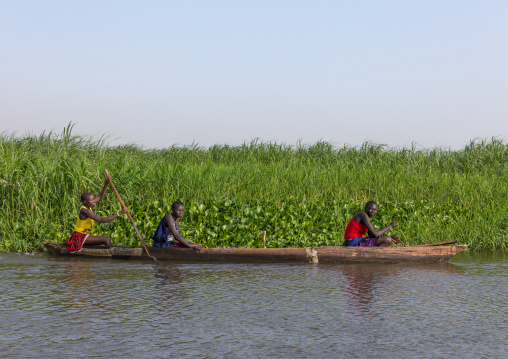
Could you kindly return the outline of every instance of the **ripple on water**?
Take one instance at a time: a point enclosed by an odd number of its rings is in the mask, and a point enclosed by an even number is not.
[[[72,259],[66,260],[43,256],[24,257],[12,254],[0,254],[1,292],[0,356],[32,356],[113,357],[130,356],[155,358],[189,356],[216,358],[227,357],[343,357],[355,358],[388,357],[392,358],[499,357],[507,350],[507,265],[505,260],[471,255],[461,257],[457,262],[427,265],[367,264],[346,265],[210,264],[180,264],[127,261]]]

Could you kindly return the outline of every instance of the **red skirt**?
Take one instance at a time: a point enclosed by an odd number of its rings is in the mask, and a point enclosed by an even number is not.
[[[74,231],[72,234],[65,243],[69,252],[73,253],[78,252],[82,249],[83,245],[83,244],[88,236],[88,234],[86,234]]]

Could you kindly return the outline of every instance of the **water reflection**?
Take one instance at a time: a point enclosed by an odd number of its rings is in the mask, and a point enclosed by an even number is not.
[[[376,284],[382,274],[376,273],[368,267],[363,268],[353,265],[345,265],[340,267],[341,271],[346,283],[345,289],[346,295],[346,311],[353,316],[360,316],[369,310],[370,305],[374,302],[375,296],[374,292]]]
[[[69,288],[72,298],[72,305],[78,310],[86,310],[93,307],[93,291],[96,287],[93,285],[95,280],[95,273],[92,269],[90,264],[81,262],[75,262],[71,261],[66,266],[65,272],[67,276],[67,281],[69,284]]]
[[[172,265],[159,264],[153,265],[154,285],[154,290],[156,294],[154,299],[158,303],[162,303],[165,309],[169,309],[173,306],[176,308],[178,301],[185,297],[185,291],[181,286],[183,279],[183,274],[178,266]]]
[[[0,357],[175,357],[347,357],[434,358],[457,357],[502,357],[508,348],[508,299],[508,264],[504,258],[463,257],[457,263],[400,265],[394,264],[300,265],[278,264],[174,264],[161,262],[69,259],[0,255],[0,315],[3,320],[0,324]]]
[[[452,288],[457,288],[452,285],[458,279],[457,274],[462,274],[465,268],[446,262],[435,264],[347,264],[337,266],[320,267],[325,270],[331,275],[343,278],[343,298],[336,298],[344,301],[344,311],[351,317],[367,319],[383,308],[397,305],[402,306],[411,305],[416,299],[412,296],[412,292],[417,292],[424,288],[444,288],[447,284]],[[453,290],[446,293],[453,297]]]

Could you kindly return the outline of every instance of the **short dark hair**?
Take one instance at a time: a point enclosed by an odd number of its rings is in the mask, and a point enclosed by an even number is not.
[[[182,202],[178,201],[176,201],[172,203],[171,208],[174,211],[177,207],[182,206],[182,207],[184,206]]]
[[[88,192],[83,192],[85,193],[82,193],[81,197],[81,201],[84,203],[85,200],[91,196],[93,196],[93,194]]]
[[[365,206],[365,210],[366,210],[372,206],[372,205],[376,205],[377,207],[377,203],[374,201],[368,201]]]

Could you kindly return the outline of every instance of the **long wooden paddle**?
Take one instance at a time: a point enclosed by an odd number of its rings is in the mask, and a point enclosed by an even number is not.
[[[426,244],[414,245],[412,246],[427,246],[425,247],[432,246],[439,246],[444,245],[457,243],[459,241],[457,240],[449,240],[451,241],[438,242]]]
[[[134,228],[137,235],[141,241],[144,248],[148,256],[155,260],[156,261],[155,257],[151,256],[145,243],[140,233],[137,228],[133,219],[127,207],[127,212],[126,212]],[[109,181],[116,195],[122,206],[123,207],[121,208],[126,207],[124,203],[114,185],[112,181],[111,176]],[[105,171],[106,175],[109,175],[107,168]]]

